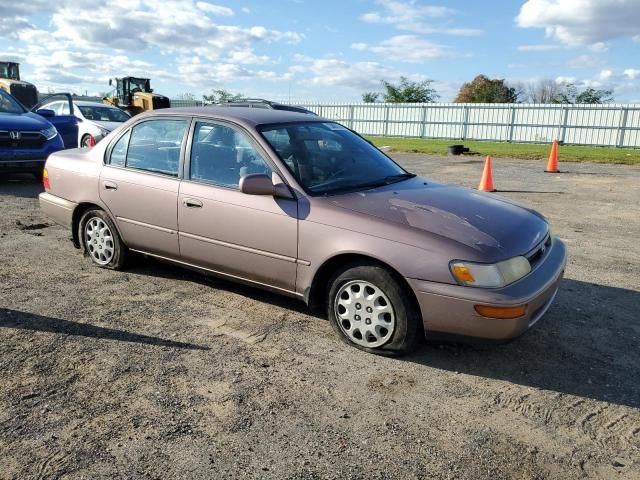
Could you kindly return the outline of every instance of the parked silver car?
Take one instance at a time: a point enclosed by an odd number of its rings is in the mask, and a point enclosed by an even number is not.
[[[78,145],[82,147],[88,147],[93,143],[97,143],[109,133],[132,117],[129,114],[118,108],[97,102],[83,101],[74,101],[74,114],[79,119],[78,140]],[[61,100],[57,100],[41,106],[40,108],[52,110],[58,115],[69,115],[69,107],[68,102]]]

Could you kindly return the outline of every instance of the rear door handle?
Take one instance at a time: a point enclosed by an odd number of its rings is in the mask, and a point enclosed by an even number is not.
[[[196,199],[190,198],[184,198],[183,201],[183,205],[188,208],[200,208],[204,205],[203,204],[202,202]]]
[[[110,181],[107,181],[103,182],[103,188],[107,190],[117,190],[118,187],[116,183]]]

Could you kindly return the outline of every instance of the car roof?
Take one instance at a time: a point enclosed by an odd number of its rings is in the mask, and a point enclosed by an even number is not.
[[[234,107],[234,108],[215,106],[205,106],[201,107],[173,108],[152,111],[142,114],[145,118],[166,115],[178,115],[207,117],[230,121],[242,124],[251,127],[255,127],[259,125],[284,123],[301,122],[326,122],[331,120],[313,115],[285,110],[268,109],[245,107]]]
[[[98,106],[110,108],[117,108],[110,105],[107,105],[101,102],[85,101],[77,100],[73,100],[74,104],[80,106]]]

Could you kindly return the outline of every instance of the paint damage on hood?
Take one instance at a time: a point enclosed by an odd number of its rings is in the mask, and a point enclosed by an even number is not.
[[[403,182],[369,190],[337,196],[332,199],[336,206],[451,240],[486,254],[488,258],[507,258],[528,252],[544,239],[548,232],[547,223],[541,215],[516,203],[493,194],[484,193],[464,188],[429,182],[423,178],[417,177]]]

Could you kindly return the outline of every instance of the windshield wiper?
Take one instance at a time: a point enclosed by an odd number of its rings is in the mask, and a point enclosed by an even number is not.
[[[388,185],[402,181],[407,179],[416,177],[416,174],[408,173],[402,173],[404,174],[391,175],[369,182],[332,189],[321,193],[326,195],[330,194],[345,193],[365,189],[369,189]]]
[[[390,184],[397,183],[404,180],[415,177],[417,175],[410,173],[402,173],[404,174],[390,175],[380,179],[355,186],[355,188],[372,188],[389,185]]]
[[[386,176],[384,180],[388,183],[395,183],[399,181],[407,179],[416,177],[416,174],[410,173],[406,172],[408,173],[404,173],[395,175]]]

